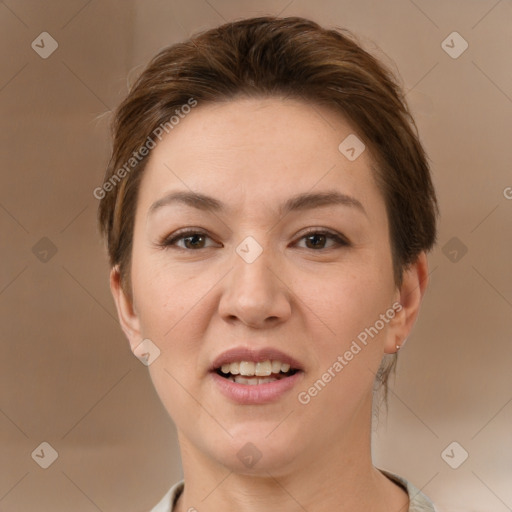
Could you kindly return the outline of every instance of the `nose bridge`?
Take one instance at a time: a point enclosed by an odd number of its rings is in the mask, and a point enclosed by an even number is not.
[[[236,248],[236,255],[234,258],[234,279],[240,279],[245,281],[245,286],[249,286],[256,291],[261,288],[261,291],[269,291],[264,289],[272,286],[272,281],[275,276],[271,266],[276,264],[267,243],[265,247],[259,244],[253,236],[247,236]]]
[[[278,277],[279,262],[276,253],[258,242],[255,237],[248,236],[237,246],[233,258],[233,269],[219,305],[220,313],[225,317],[236,317],[244,323],[256,326],[260,326],[270,319],[286,319],[289,315],[291,310],[286,287]]]

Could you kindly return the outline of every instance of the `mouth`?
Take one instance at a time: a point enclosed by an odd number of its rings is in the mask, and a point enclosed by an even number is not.
[[[251,361],[237,361],[223,364],[214,370],[219,376],[238,384],[251,386],[264,384],[268,384],[273,382],[291,377],[300,370],[297,368],[293,368],[287,363],[277,360],[272,360],[268,360],[255,362]]]
[[[300,361],[272,346],[257,349],[253,347],[239,346],[226,351],[215,358],[208,370],[215,388],[231,402],[240,405],[258,405],[272,403],[286,398],[289,394],[304,378],[305,368]]]

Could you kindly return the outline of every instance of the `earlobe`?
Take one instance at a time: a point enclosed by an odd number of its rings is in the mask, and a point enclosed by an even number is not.
[[[400,310],[396,314],[390,326],[390,331],[385,344],[384,352],[389,354],[397,352],[405,343],[417,319],[421,303],[428,284],[428,266],[426,252],[421,252],[416,261],[404,270],[402,284],[399,290],[399,296],[398,300],[401,306]]]
[[[132,352],[142,339],[140,331],[140,322],[137,314],[134,308],[133,303],[127,296],[122,286],[118,265],[111,269],[110,276],[110,287],[116,306],[120,324],[130,344]]]

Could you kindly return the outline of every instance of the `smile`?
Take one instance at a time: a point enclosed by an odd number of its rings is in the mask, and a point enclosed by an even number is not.
[[[221,368],[217,369],[217,374],[235,383],[246,385],[257,385],[270,383],[291,376],[296,373],[297,369],[291,369],[290,365],[277,360],[267,360],[258,362],[246,361],[227,363],[223,364]]]

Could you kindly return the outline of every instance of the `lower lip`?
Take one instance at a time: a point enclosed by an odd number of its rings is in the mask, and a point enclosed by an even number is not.
[[[214,372],[211,373],[212,378],[222,394],[233,401],[239,404],[246,405],[263,404],[277,401],[288,391],[290,391],[303,377],[303,371],[298,371],[290,377],[282,378],[272,382],[254,385],[239,384],[221,376]]]

